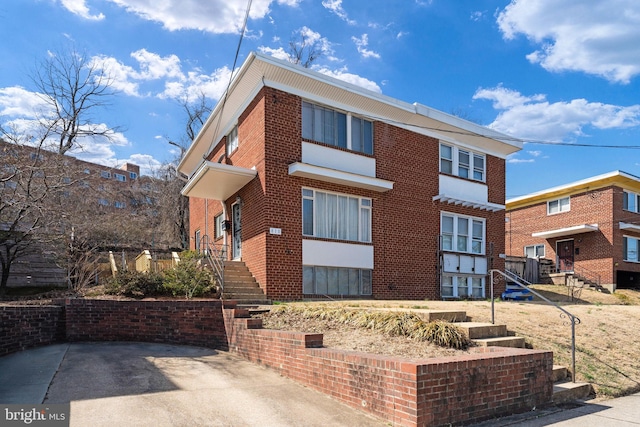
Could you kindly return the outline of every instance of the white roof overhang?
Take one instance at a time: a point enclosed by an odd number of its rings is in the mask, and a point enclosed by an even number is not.
[[[257,171],[252,169],[248,169],[224,164],[205,161],[189,180],[181,192],[184,196],[202,198],[216,200],[226,200],[256,177]]]
[[[300,162],[289,164],[289,175],[299,177],[303,177],[347,186],[361,188],[381,192],[385,192],[393,189],[393,182],[373,177],[341,171]]]
[[[410,104],[314,71],[263,54],[252,52],[242,66],[234,72],[233,81],[185,154],[178,167],[178,171],[191,176],[205,157],[209,156],[211,150],[230,130],[237,123],[237,118],[264,86],[276,88],[309,100],[385,122],[420,133],[475,149],[502,158],[523,148],[521,141],[492,130],[419,104]]]
[[[577,234],[581,234],[585,233],[599,230],[598,224],[584,224],[580,225],[558,229],[532,233],[532,237],[536,237],[551,238],[568,236]]]
[[[636,232],[640,232],[640,225],[628,223],[620,222],[619,225],[620,230],[627,230]]]
[[[466,200],[446,195],[447,194],[440,194],[433,197],[433,201],[439,201],[445,203],[451,204],[483,210],[494,212],[500,211],[505,209],[505,206],[503,205],[487,202],[468,200]]]

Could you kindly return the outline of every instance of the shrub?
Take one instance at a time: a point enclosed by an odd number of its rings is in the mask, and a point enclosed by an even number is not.
[[[134,271],[123,271],[117,273],[115,277],[109,279],[105,287],[105,292],[109,294],[126,296],[136,298],[142,298],[163,293],[163,275],[156,273],[146,273]]]
[[[181,254],[181,260],[177,267],[164,271],[163,289],[174,296],[185,296],[187,299],[217,292],[217,287],[210,272],[202,267],[201,262],[201,256],[193,251],[186,251]]]

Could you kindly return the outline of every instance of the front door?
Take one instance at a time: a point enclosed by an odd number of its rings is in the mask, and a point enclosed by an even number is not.
[[[241,257],[242,242],[241,231],[241,208],[239,203],[235,203],[237,204],[232,205],[232,256],[234,260],[239,260]]]
[[[556,251],[558,259],[558,267],[560,272],[568,272],[573,271],[574,267],[574,239],[564,240],[556,242]]]

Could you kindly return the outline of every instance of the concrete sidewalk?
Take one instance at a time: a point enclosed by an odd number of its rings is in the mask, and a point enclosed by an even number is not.
[[[33,349],[0,357],[0,403],[7,404],[71,403],[70,426],[76,426],[252,426],[383,426],[389,424],[349,407],[325,395],[302,386],[269,370],[225,352],[196,347],[141,343],[79,343],[55,345]]]
[[[640,393],[628,396],[604,401],[578,403],[571,405],[566,409],[551,407],[476,424],[472,427],[514,426],[525,427],[544,427],[548,426],[567,427],[623,427],[640,426]]]

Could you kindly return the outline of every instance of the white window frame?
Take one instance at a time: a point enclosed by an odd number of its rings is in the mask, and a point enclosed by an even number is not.
[[[224,217],[222,213],[220,213],[214,217],[214,239],[217,239],[223,236],[224,231],[223,230],[223,225]]]
[[[478,276],[459,274],[445,274],[442,276],[441,295],[442,299],[451,298],[462,298],[481,299],[485,298],[486,292],[486,282],[484,276]],[[463,293],[459,291],[464,290]],[[474,291],[476,292],[474,296]]]
[[[484,255],[486,250],[486,219],[484,218],[461,215],[448,212],[441,212],[440,227],[440,233],[442,237],[442,249],[450,252],[467,253],[477,255]],[[451,231],[444,229],[445,221],[446,217],[452,219],[452,227]],[[481,236],[473,229],[480,225],[482,226]],[[459,249],[464,237],[466,240],[465,249]],[[466,219],[466,230],[459,229]],[[473,249],[479,245],[480,250]]]
[[[554,215],[562,213],[569,212],[570,210],[570,196],[565,197],[547,201],[547,215]],[[557,206],[557,211],[552,212],[552,206]]]
[[[525,257],[538,259],[540,258],[544,258],[546,249],[544,244],[537,244],[533,245],[528,245],[524,247],[524,251]],[[533,256],[529,256],[527,253],[528,250],[531,250]]]
[[[133,180],[137,179],[138,175],[136,172],[129,172],[129,176],[131,180]]]
[[[104,206],[110,206],[110,202],[107,199],[103,198],[99,198],[98,201],[99,205]]]
[[[111,177],[111,172],[109,171],[101,171],[101,177],[106,179],[110,179]]]
[[[308,295],[360,296],[368,296],[372,295],[373,270],[356,268],[303,265],[303,294]],[[326,283],[326,289],[321,284],[319,287],[318,278],[322,272]],[[351,286],[357,286],[357,293]],[[330,292],[330,290],[337,290],[337,292]],[[347,283],[345,285],[345,278]]]
[[[624,235],[623,238],[623,260],[626,262],[640,263],[640,238]],[[635,248],[635,257],[629,257],[629,241],[633,241]]]
[[[372,239],[372,199],[348,194],[324,191],[311,188],[303,187],[302,190],[302,232],[303,236],[315,237],[336,240],[351,241],[363,243],[371,243]],[[322,217],[318,212],[319,198],[326,199],[327,196],[336,196],[336,208],[335,217],[336,223],[329,223],[329,211],[324,217],[328,221],[325,225],[326,231],[324,233],[318,230],[318,219]],[[341,204],[348,209],[355,200],[357,200],[357,217],[349,217],[347,210],[346,219],[349,223],[343,226],[340,222],[340,214],[338,210]],[[305,230],[305,215],[311,215],[312,225],[313,230]],[[358,222],[354,227],[350,222],[352,221]],[[357,231],[357,236],[353,236],[353,231]],[[344,205],[346,197],[346,206]]]
[[[440,173],[448,174],[475,181],[486,182],[486,155],[465,148],[461,148],[451,144],[440,143],[439,156],[439,169]],[[466,162],[464,161],[464,157],[467,157]]]
[[[114,173],[114,179],[120,182],[126,182],[126,176],[124,174]]]
[[[236,124],[227,136],[226,141],[226,152],[227,156],[229,156],[238,149],[239,144],[238,131],[238,127]]]
[[[302,132],[303,140],[309,142],[317,142],[336,147],[347,149],[356,153],[368,155],[373,155],[374,149],[374,123],[364,117],[307,101],[302,101]],[[332,115],[332,135],[324,134],[316,139],[316,129],[318,129],[318,117],[321,116],[320,122],[328,115]],[[344,116],[344,129],[340,129],[339,122]],[[325,122],[319,123],[325,131]],[[356,135],[360,141],[356,144],[355,137]],[[306,112],[311,110],[311,115]],[[312,135],[307,135],[308,131]],[[311,123],[307,122],[311,119]]]

